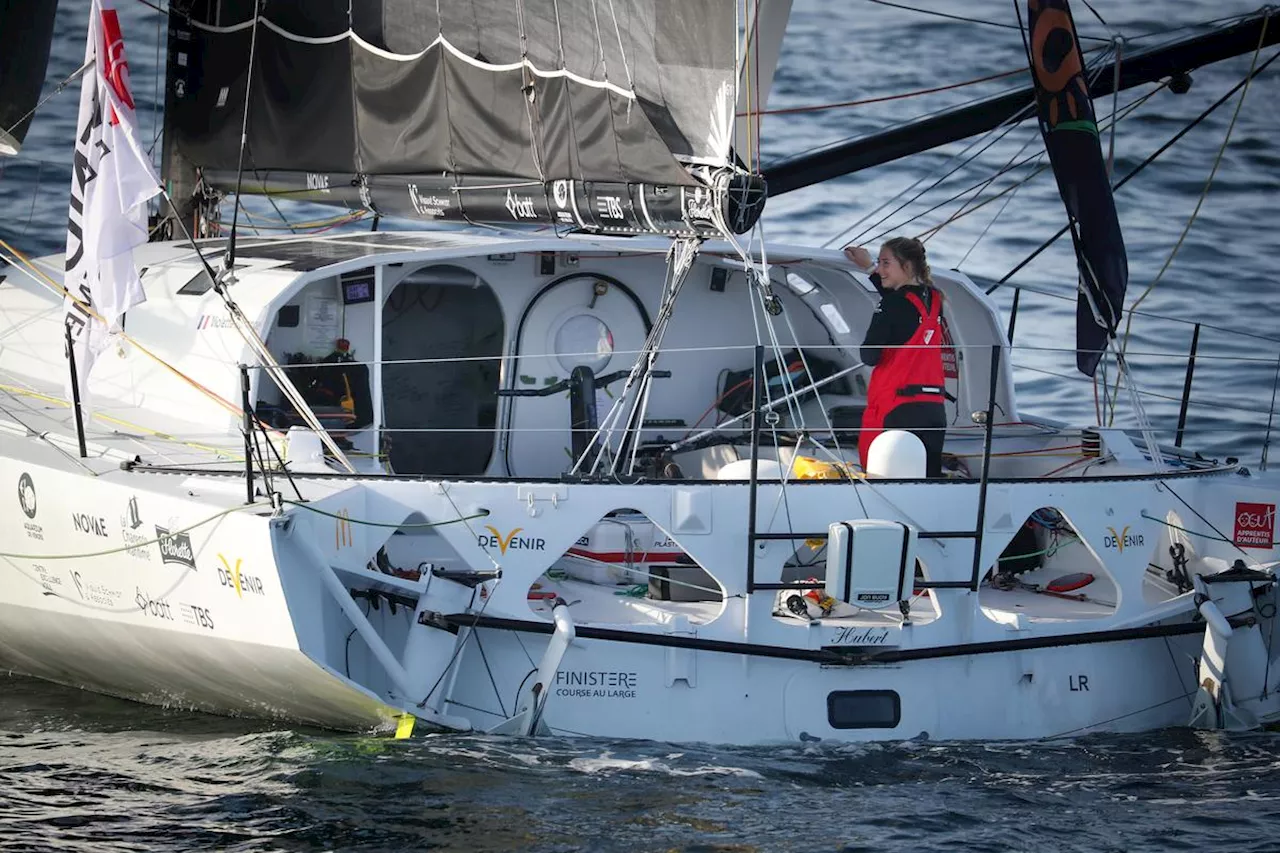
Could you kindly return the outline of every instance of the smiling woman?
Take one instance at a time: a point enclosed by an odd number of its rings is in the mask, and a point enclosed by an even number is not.
[[[942,294],[934,288],[923,244],[915,238],[896,237],[883,244],[871,281],[881,293],[881,303],[870,322],[860,354],[864,362],[874,366],[859,438],[859,449],[864,469],[869,466],[871,445],[884,429],[901,429],[913,433],[925,447],[926,477],[942,476],[942,450],[945,438],[945,377],[942,360]],[[846,247],[845,255],[864,271],[871,272],[870,253],[863,247]]]

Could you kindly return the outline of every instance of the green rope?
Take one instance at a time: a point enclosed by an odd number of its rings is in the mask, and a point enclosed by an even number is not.
[[[1241,544],[1234,540],[1225,537],[1193,531],[1162,519],[1157,518],[1150,516],[1144,512],[1139,514],[1144,518],[1150,521],[1156,522],[1188,534],[1210,540],[1224,542],[1236,545]],[[1280,542],[1271,542],[1264,546],[1273,548],[1280,545]],[[1262,543],[1249,543],[1250,546],[1254,546],[1263,547]]]
[[[117,548],[91,552],[72,554],[36,555],[0,552],[0,557],[14,559],[37,560],[55,560],[78,559],[103,556],[126,552],[134,549],[152,545],[203,526],[231,513],[251,509],[268,507],[268,504],[257,503],[229,508],[201,521],[184,528],[172,531],[166,535]]]
[[[351,518],[317,508],[306,503],[283,499],[283,503],[302,508],[318,514],[354,524],[386,528],[432,528],[488,516],[491,513],[487,510],[482,510],[472,515],[463,516],[450,520],[435,522],[413,523],[387,523]]]

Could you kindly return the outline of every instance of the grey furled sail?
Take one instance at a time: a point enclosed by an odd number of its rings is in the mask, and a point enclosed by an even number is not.
[[[0,0],[0,155],[17,155],[24,140],[40,95],[49,58],[57,8],[57,0]]]
[[[240,134],[248,88],[245,192],[286,192],[297,198],[371,207],[379,212],[443,220],[496,218],[509,222],[552,222],[607,231],[682,231],[706,209],[721,176],[721,196],[732,186],[763,190],[730,164],[737,76],[735,0],[441,0],[276,0],[262,4],[255,29],[254,0],[199,0],[174,6],[169,35],[167,130],[180,157],[202,170],[207,183],[221,188],[240,163]]]

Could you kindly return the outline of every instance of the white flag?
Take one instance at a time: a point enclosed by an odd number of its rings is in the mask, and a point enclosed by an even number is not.
[[[129,75],[122,34],[112,0],[92,0],[85,61],[95,65],[83,78],[77,130],[69,218],[65,286],[71,295],[64,300],[65,323],[72,336],[81,400],[86,400],[87,379],[94,360],[106,344],[107,335],[129,308],[146,299],[132,257],[133,248],[147,241],[146,201],[160,191],[160,182],[137,135]],[[104,321],[93,319],[90,309]]]

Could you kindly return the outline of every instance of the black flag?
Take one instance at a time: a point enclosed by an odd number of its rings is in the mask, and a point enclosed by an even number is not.
[[[1028,0],[1029,57],[1036,90],[1040,129],[1072,227],[1072,235],[1084,288],[1077,303],[1077,365],[1080,372],[1093,376],[1109,338],[1114,336],[1120,316],[1128,277],[1127,259],[1084,71],[1083,57],[1067,0]]]

